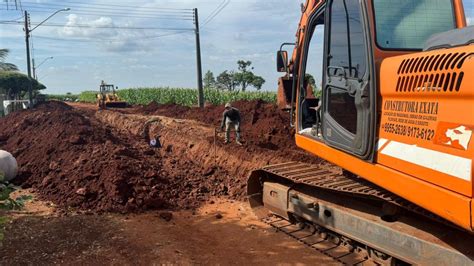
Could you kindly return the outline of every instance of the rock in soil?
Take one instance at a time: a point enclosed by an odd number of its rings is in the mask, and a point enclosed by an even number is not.
[[[173,216],[173,213],[171,212],[160,212],[159,217],[164,220],[168,222],[172,220]]]

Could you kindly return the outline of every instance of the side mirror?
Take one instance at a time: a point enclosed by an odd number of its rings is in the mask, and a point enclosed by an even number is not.
[[[287,51],[285,51],[281,50],[277,52],[277,71],[280,72],[287,72],[288,62],[288,55]]]

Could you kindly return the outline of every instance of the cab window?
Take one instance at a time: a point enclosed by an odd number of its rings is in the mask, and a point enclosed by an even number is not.
[[[358,0],[340,0],[332,2],[330,16],[330,25],[328,71],[329,75],[345,75],[352,78],[362,78],[366,71],[366,51],[364,45],[364,36],[359,4]]]
[[[403,50],[422,49],[426,40],[434,34],[448,31],[455,28],[455,20],[452,0],[373,0],[375,14],[377,45],[383,49],[392,49]]]
[[[361,80],[364,76],[367,70],[367,54],[365,46],[360,4],[358,0],[333,0],[330,9],[330,26],[328,64],[327,68],[328,76],[343,76],[349,79]],[[327,109],[332,118],[341,126],[349,132],[353,134],[357,134],[357,124],[358,112],[356,107],[355,96],[351,94],[347,87],[342,87],[328,86]]]

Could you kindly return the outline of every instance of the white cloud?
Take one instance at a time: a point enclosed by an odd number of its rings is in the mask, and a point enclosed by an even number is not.
[[[143,42],[141,42],[130,36],[127,37],[123,36],[121,41],[115,41],[105,42],[102,44],[105,48],[107,51],[111,52],[124,53],[128,52],[143,53],[152,49],[152,46],[150,46]]]
[[[118,33],[116,30],[107,28],[93,28],[96,27],[113,27],[115,26],[112,18],[108,17],[101,17],[95,20],[88,20],[75,14],[71,14],[67,16],[68,21],[66,23],[64,27],[59,30],[59,35],[63,37],[85,37],[89,38],[100,37],[114,37],[118,35]],[[81,28],[80,26],[86,26]]]
[[[147,45],[145,41],[142,39],[143,33],[137,30],[132,31],[115,29],[117,25],[111,17],[102,17],[92,20],[73,14],[67,16],[68,20],[64,27],[59,30],[58,33],[60,37],[68,38],[72,41],[76,38],[80,41],[89,41],[96,42],[98,46],[109,52],[116,52],[120,53],[127,52],[140,52],[152,50],[152,47]],[[134,25],[124,24],[123,23],[119,26],[132,26]]]

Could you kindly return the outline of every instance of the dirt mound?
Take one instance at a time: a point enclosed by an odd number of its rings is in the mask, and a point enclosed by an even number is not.
[[[276,105],[259,100],[247,101],[242,100],[231,104],[240,110],[242,115],[242,123],[241,128],[243,139],[249,144],[272,150],[282,150],[295,147],[293,136],[294,132],[289,125],[289,114],[278,109]],[[224,110],[224,105],[210,105],[203,109],[197,108],[192,108],[169,104],[164,105],[160,105],[155,102],[153,102],[148,105],[136,109],[136,113],[146,114],[148,115],[152,114],[178,118],[196,120],[206,124],[213,125],[218,128],[222,120],[222,114]]]
[[[233,104],[243,112],[243,135],[248,144],[243,146],[231,145],[225,146],[220,142],[213,143],[214,130],[207,125],[219,125],[224,106],[212,106],[203,110],[185,107],[152,104],[141,110],[134,109],[122,112],[115,110],[103,111],[87,108],[73,108],[61,102],[47,102],[32,110],[21,111],[0,119],[0,148],[9,151],[17,158],[19,165],[19,177],[14,181],[25,187],[33,187],[43,199],[50,200],[62,207],[75,207],[86,210],[123,212],[150,209],[186,209],[198,207],[202,202],[214,196],[229,196],[235,199],[244,199],[248,171],[267,164],[296,160],[319,163],[315,157],[296,151],[288,123],[288,115],[278,110],[275,106],[259,101],[246,102],[242,101]],[[160,121],[167,126],[157,125],[157,132],[161,135],[164,146],[161,150],[150,148],[141,135],[141,128],[149,119],[148,115],[129,114],[129,112],[156,114],[174,117]],[[200,121],[178,122],[175,117]]]
[[[167,110],[166,114],[171,117],[182,118],[186,117],[189,112],[190,112],[192,108],[180,105],[170,104],[160,104],[154,101],[149,104],[145,106],[141,106],[137,109],[139,113],[143,114],[150,115],[156,114],[160,112],[160,110]]]
[[[191,162],[180,162],[170,153],[150,149],[141,139],[121,134],[106,127],[93,118],[61,102],[49,102],[31,110],[18,112],[0,119],[0,148],[12,152],[19,162],[20,172],[16,182],[26,187],[34,187],[44,199],[50,200],[63,207],[75,207],[100,211],[129,211],[153,208],[191,208],[197,206],[200,200],[206,199],[210,195],[220,195],[227,194],[226,188],[209,185],[218,177],[225,177],[225,173],[195,165]],[[163,169],[164,163],[170,171]],[[202,176],[206,176],[204,182]]]

